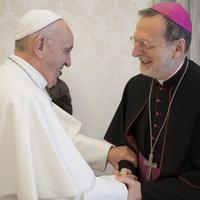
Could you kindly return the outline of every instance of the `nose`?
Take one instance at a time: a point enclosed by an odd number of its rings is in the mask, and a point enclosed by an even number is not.
[[[71,58],[72,57],[68,56],[65,63],[65,66],[70,67],[71,65]]]
[[[143,52],[142,48],[138,45],[136,43],[132,50],[132,56],[134,57],[138,57],[142,55],[143,53]]]

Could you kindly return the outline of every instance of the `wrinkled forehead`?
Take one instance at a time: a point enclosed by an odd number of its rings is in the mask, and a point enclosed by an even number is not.
[[[158,39],[164,38],[164,37],[166,30],[166,23],[164,17],[158,14],[159,15],[151,16],[141,16],[138,21],[134,32],[134,35],[137,39],[139,36],[139,39],[149,39],[160,38]]]
[[[64,20],[60,20],[56,22],[52,25],[50,32],[51,31],[52,32],[51,37],[52,40],[59,45],[63,46],[64,44],[64,46],[73,47],[73,34],[71,30]]]

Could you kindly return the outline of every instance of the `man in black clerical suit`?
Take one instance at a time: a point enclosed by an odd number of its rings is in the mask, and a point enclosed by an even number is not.
[[[126,175],[128,176],[120,175],[119,179],[127,184],[132,194],[128,198],[132,200],[140,199],[149,200],[196,200],[200,199],[200,67],[186,56],[188,50],[190,45],[192,32],[192,24],[188,13],[181,5],[173,2],[164,2],[155,4],[150,8],[139,11],[140,18],[138,22],[133,37],[130,38],[134,44],[132,56],[139,58],[141,74],[130,79],[125,88],[122,99],[109,127],[105,136],[106,140],[118,146],[126,144],[134,150],[137,157],[137,163],[135,176]],[[129,168],[125,164],[124,168]]]
[[[72,107],[72,101],[70,93],[70,91],[67,85],[64,81],[59,78],[58,77],[56,84],[52,87],[50,88],[46,87],[46,89],[48,93],[52,99],[53,102],[67,112],[72,115],[73,110]]]

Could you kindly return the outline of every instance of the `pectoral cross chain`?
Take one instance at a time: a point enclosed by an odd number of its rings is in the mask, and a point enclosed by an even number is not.
[[[149,155],[149,158],[147,162],[145,159],[144,164],[147,168],[146,180],[148,181],[152,180],[151,179],[152,168],[157,168],[157,164],[155,163],[153,163],[153,153],[152,151]]]

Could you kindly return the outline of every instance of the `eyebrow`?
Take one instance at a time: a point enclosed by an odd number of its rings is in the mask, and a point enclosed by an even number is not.
[[[73,46],[69,47],[66,47],[63,49],[68,50],[72,50],[73,48]]]
[[[72,47],[66,47],[62,50],[65,52],[66,51],[71,51],[73,49],[73,45]]]
[[[143,38],[139,39],[134,36],[130,36],[133,37],[134,40],[138,41],[141,40],[139,41],[143,40],[142,41],[150,42],[148,40]]]

